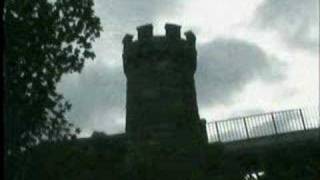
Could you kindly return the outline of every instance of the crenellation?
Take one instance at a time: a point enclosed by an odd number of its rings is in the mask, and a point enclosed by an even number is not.
[[[137,36],[138,34],[137,40],[133,41],[133,43],[135,43],[139,44],[140,41],[144,43],[147,41],[150,41],[151,43],[157,41],[159,41],[159,39],[164,40],[169,40],[171,44],[173,41],[180,42],[187,42],[189,41],[195,43],[195,36],[193,32],[192,31],[188,31],[184,33],[186,37],[185,39],[181,37],[181,26],[179,25],[168,23],[166,23],[164,29],[165,27],[165,35],[154,35],[153,32],[153,25],[151,24],[147,24],[140,26],[137,27]]]
[[[151,24],[147,24],[145,25],[144,25],[137,27],[138,37],[138,41],[150,40],[153,36],[153,25]]]
[[[180,32],[181,26],[167,23],[165,24],[166,34],[163,36],[153,35],[153,28],[152,24],[149,24],[137,27],[138,33],[138,39],[133,41],[133,36],[128,34],[124,37],[123,42],[124,49],[123,54],[124,71],[128,78],[141,74],[149,74],[152,76],[159,75],[164,77],[168,76],[172,78],[176,76],[189,76],[195,74],[196,64],[196,58],[197,54],[195,45],[196,37],[191,31],[186,32],[185,35],[186,39],[180,38]]]
[[[188,31],[184,33],[186,37],[186,39],[188,43],[189,44],[193,46],[195,46],[196,41],[196,37],[192,31]]]
[[[129,34],[126,34],[122,41],[124,47],[124,51],[126,52],[129,46],[133,41],[133,35]]]
[[[166,25],[165,23],[165,27],[166,35],[167,40],[177,40],[181,39],[181,34],[180,32],[181,26],[174,24],[167,23]]]
[[[126,34],[122,41],[123,44],[125,45],[131,43],[132,43],[133,39],[133,35],[130,34]]]

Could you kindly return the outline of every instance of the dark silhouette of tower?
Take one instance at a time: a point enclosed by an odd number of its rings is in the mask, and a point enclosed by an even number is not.
[[[126,35],[123,40],[123,65],[125,74],[127,78],[126,127],[126,132],[130,140],[135,141],[146,141],[169,143],[189,144],[198,141],[204,140],[205,133],[201,125],[198,112],[194,75],[196,68],[197,53],[195,45],[196,41],[195,35],[190,31],[185,33],[185,39],[180,37],[180,26],[172,24],[166,24],[165,27],[166,32],[165,36],[153,36],[153,27],[150,23],[137,28],[138,34],[138,38],[134,41],[132,35]]]

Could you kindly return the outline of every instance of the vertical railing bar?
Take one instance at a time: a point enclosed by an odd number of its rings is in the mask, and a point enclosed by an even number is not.
[[[302,109],[299,109],[300,116],[303,126],[304,131],[306,131],[306,128],[304,118],[302,111]]]
[[[275,132],[276,136],[278,133],[277,126],[276,125],[274,116],[274,112],[271,112],[271,116],[273,124],[273,125]]]
[[[215,140],[216,139],[215,134],[215,132],[213,128],[214,124],[212,123],[211,122],[209,128],[210,132],[210,136],[211,140]]]
[[[257,126],[255,120],[255,118],[250,118],[251,126],[251,130],[252,134],[251,132],[252,137],[257,137],[256,128],[255,127]]]
[[[239,134],[241,135],[242,139],[244,139],[244,135],[243,131],[244,131],[242,127],[241,127],[239,123]],[[240,120],[240,122],[241,122],[241,121]]]
[[[267,135],[269,130],[268,124],[265,122],[268,122],[267,115],[263,115],[262,122],[263,120],[262,124],[266,124],[265,129],[263,136]],[[261,134],[261,136],[262,136],[262,135]]]
[[[313,114],[314,114],[313,110],[309,108],[307,108],[301,109],[303,108],[299,109],[299,115],[301,118],[301,114],[302,114],[303,116],[304,121],[306,129],[311,126],[312,128],[313,124]],[[300,113],[300,109],[302,113],[301,113]]]
[[[311,128],[318,128],[320,127],[319,112],[319,108],[317,107],[318,108],[314,108],[312,111],[310,120],[312,120],[308,123],[310,124],[309,126],[309,128],[311,124]],[[308,128],[308,126],[306,123],[306,128]]]
[[[260,132],[259,129],[261,128],[259,122],[259,117],[255,117],[254,120],[256,129],[255,127],[255,136],[257,136],[258,137]]]
[[[290,125],[288,121],[288,111],[283,111],[282,114],[284,118],[284,122],[283,120],[284,124],[283,128],[284,126],[283,130],[284,128],[284,133],[290,132],[290,126],[288,125]]]
[[[309,129],[310,127],[313,128],[318,128],[320,127],[319,124],[320,120],[319,122],[319,110],[316,110],[319,108],[315,108],[313,109],[307,108],[310,109],[311,113],[309,113],[309,117],[312,117],[309,119],[309,123],[307,120],[306,123],[306,127],[308,130],[308,123],[309,125]]]
[[[256,127],[258,126],[257,121],[256,123],[256,118],[252,118],[253,126],[256,128],[253,128],[253,133],[256,137],[258,133],[256,132],[258,132]]]
[[[237,133],[236,132],[237,136],[236,134],[236,139],[244,139],[242,138],[242,134],[241,129],[242,131],[240,124],[238,124],[239,120],[235,121],[237,123],[234,124],[235,130]]]
[[[220,123],[219,121],[219,124],[221,128],[219,130],[221,141],[225,140],[227,136],[228,136],[225,132],[226,129],[225,124],[227,121],[226,122],[222,122]]]
[[[246,117],[247,125],[248,129],[250,129],[252,133],[252,121],[251,118],[253,117]],[[254,137],[253,135],[252,137]],[[251,135],[252,135],[252,134],[251,133]]]
[[[210,140],[215,139],[214,132],[212,126],[213,126],[212,123],[210,123],[208,128],[210,133]]]
[[[315,122],[316,128],[319,128],[320,130],[320,111],[319,113],[320,109],[319,106],[318,106],[315,111],[316,122],[315,120],[316,124]],[[320,137],[320,132],[319,135]]]
[[[273,134],[273,125],[272,124],[268,125],[270,126],[269,132],[270,130],[269,135],[271,135]],[[267,117],[267,122],[271,122],[272,122],[272,118],[270,112]],[[270,123],[268,123],[268,124],[269,124]]]
[[[292,131],[296,131],[295,126],[296,128],[296,122],[294,116],[294,111],[290,111],[288,115],[290,119],[289,118],[289,123],[291,126],[290,121],[292,121],[292,129],[291,127]]]
[[[227,129],[228,129],[230,133],[228,135],[228,139],[231,141],[233,141],[233,126],[232,128],[233,121],[230,121],[227,125]]]
[[[315,122],[311,124],[311,127],[314,128],[319,128],[320,130],[320,119],[318,118],[320,118],[319,114],[320,116],[319,111],[319,107],[315,108],[314,107],[312,118],[310,119],[316,119],[310,122]],[[313,124],[315,125],[312,125]]]
[[[282,111],[278,113],[277,112],[278,117],[281,117],[279,118],[278,119],[278,123],[279,121],[278,125],[281,125],[277,127],[278,131],[284,133],[285,133],[285,119],[283,113],[283,111]]]
[[[297,109],[295,114],[296,116],[297,122],[299,126],[299,129],[301,129],[301,124],[302,126],[304,125],[300,122],[302,121],[299,121],[300,118],[299,109]]]
[[[271,125],[267,122],[270,122],[270,114],[266,115],[265,115],[264,119],[264,123],[266,123],[268,128],[267,127],[266,134],[267,135],[272,134],[272,125],[270,126]]]
[[[241,128],[241,133],[242,139],[244,135],[243,132],[243,128]],[[240,126],[239,125],[239,127],[240,127]]]
[[[230,121],[227,125],[226,123],[226,126],[230,133],[226,133],[228,134],[228,138],[231,142],[233,140],[232,137],[233,139],[233,135],[232,131],[233,133],[232,128],[232,122],[234,121]]]
[[[230,130],[230,121],[225,123],[224,124],[224,128],[225,130],[223,131],[228,131],[229,129],[229,132],[233,132]],[[233,133],[226,133],[227,136],[226,137],[227,140],[233,139],[231,138],[232,134]]]
[[[219,122],[215,121],[214,123],[216,127],[217,134],[218,142],[221,142],[220,135],[217,123]]]
[[[258,135],[258,136],[262,136],[260,135],[264,133],[264,127],[261,125],[264,125],[260,122],[262,122],[262,117],[260,116],[258,116],[257,119],[259,126],[260,127],[261,127],[259,132]]]
[[[294,120],[293,122],[294,118],[291,118],[291,116],[293,112],[294,111],[287,111],[289,112],[285,115],[287,115],[288,129],[289,131],[287,132],[290,132],[295,131],[294,126]]]
[[[268,129],[267,124],[266,124],[263,129],[264,129],[263,133],[259,136],[266,136],[264,135],[268,134]],[[266,117],[266,115],[263,115],[260,120],[261,124],[264,125],[267,120]]]
[[[206,129],[208,140],[209,143],[211,139],[211,127],[210,129],[211,125],[212,124],[206,123]]]
[[[233,126],[235,130],[235,138],[233,139],[241,139],[241,133],[242,132],[238,131],[239,127],[237,123],[238,123],[238,120],[237,120],[235,121],[234,122],[234,126]]]
[[[316,126],[315,127],[320,129],[320,110],[318,106],[315,111],[315,117],[316,119],[315,124]]]
[[[235,127],[236,126],[235,123],[237,121],[233,121],[232,123],[231,121],[231,128],[233,133],[231,133],[231,137],[233,138],[231,138],[233,141],[237,139],[238,133],[237,135],[237,131]]]
[[[259,126],[262,127],[258,134],[258,136],[263,136],[261,135],[265,134],[266,129],[267,128],[263,127],[264,115],[262,116],[258,116],[258,119],[257,117],[259,124]]]
[[[287,126],[286,124],[287,128],[287,132],[291,132],[295,130],[293,129],[291,121],[292,121],[291,116],[290,118],[291,111],[287,111],[285,114],[286,118]]]
[[[230,133],[230,130],[230,125],[229,127],[230,120],[229,122],[225,122],[223,125],[224,129],[224,134],[227,136],[225,136],[226,138],[225,139],[229,140],[231,135],[232,134],[228,133],[225,133],[225,132],[229,130]]]
[[[234,137],[235,135],[234,140],[239,139],[241,139],[239,135],[240,135],[237,128],[237,122],[239,120],[236,120],[235,122],[234,120],[233,126],[234,132],[235,130]]]
[[[290,111],[289,113],[289,111],[285,111],[284,116],[285,114],[286,123],[285,127],[287,127],[287,131],[285,132],[291,132],[292,130],[290,124],[291,126],[289,116]]]
[[[234,130],[234,121],[231,121],[229,125],[230,130],[231,128],[230,132],[231,130],[230,137],[231,141],[234,141],[236,138],[236,134]]]
[[[264,135],[264,136],[268,135],[270,130],[270,126],[268,124],[269,118],[268,120],[268,115],[264,115],[263,118],[263,123],[266,124],[266,129]]]
[[[299,120],[299,115],[297,115],[297,111],[298,112],[296,109],[294,112],[293,110],[294,121],[295,119],[294,123],[295,121],[295,129],[298,130],[299,130],[299,129],[301,126],[299,121],[296,120]]]
[[[246,118],[248,123],[247,125],[250,124],[251,134],[252,137],[255,137],[256,132],[255,134],[255,127],[254,129],[255,125],[255,117],[248,117],[250,118]]]
[[[250,138],[247,126],[246,119],[244,116],[243,120],[246,132],[247,138],[247,139],[251,139]]]
[[[234,128],[234,122],[236,121],[232,121],[229,125],[229,126],[231,130],[230,137],[231,141],[234,141],[235,140],[237,136],[236,132]]]
[[[207,122],[206,126],[207,134],[208,142],[210,142],[212,138],[211,128],[211,124],[208,124]]]
[[[264,125],[265,119],[265,115],[262,116],[261,115],[259,120],[261,124],[262,127],[263,125],[262,131],[261,132],[259,135],[260,136],[265,136],[263,135],[267,134],[268,129],[267,128],[266,126],[263,126]]]
[[[217,134],[216,136],[215,124],[214,123],[216,122],[213,122],[210,127],[212,135],[212,138],[216,140],[217,141],[218,141]]]
[[[256,127],[260,127],[258,120],[258,118],[256,117],[254,118],[255,128],[256,126],[255,131],[255,136],[259,137],[257,136],[259,136],[259,129]]]
[[[297,118],[297,110],[296,110],[292,112],[292,114],[294,121],[294,128],[295,130],[299,130],[300,124],[297,120],[299,120],[299,118]]]
[[[209,143],[212,138],[210,137],[212,136],[211,129],[211,124],[208,124],[207,122],[206,126],[208,139]]]
[[[247,117],[246,120],[247,118],[247,123],[248,127],[251,131],[251,137],[254,137],[255,134],[254,131],[255,128],[254,127],[253,129],[254,125],[253,117]]]

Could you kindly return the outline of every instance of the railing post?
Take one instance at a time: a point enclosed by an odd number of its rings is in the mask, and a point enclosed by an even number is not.
[[[275,121],[274,114],[275,113],[271,112],[271,115],[274,128],[276,136],[278,134],[276,125]]]
[[[303,126],[304,131],[306,131],[306,127],[304,119],[303,114],[301,109],[299,109],[299,112],[300,116]]]
[[[217,134],[218,142],[221,142],[220,135],[217,123],[219,122],[215,121],[214,123],[216,127]]]
[[[246,119],[244,116],[243,120],[246,132],[247,138],[247,139],[251,139],[250,138],[247,126]]]

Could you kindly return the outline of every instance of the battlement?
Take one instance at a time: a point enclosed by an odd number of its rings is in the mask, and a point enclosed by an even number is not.
[[[176,40],[181,38],[180,36],[180,32],[181,26],[173,24],[167,24],[165,25],[166,35],[167,39],[172,40]]]
[[[153,26],[152,24],[149,24],[145,25],[137,27],[138,36],[138,40],[147,40],[152,38],[153,36]]]
[[[153,25],[151,24],[147,24],[140,26],[137,27],[137,40],[133,42],[133,35],[129,34],[125,35],[122,42],[123,42],[124,46],[134,42],[144,42],[151,41],[154,39],[160,39],[158,38],[164,39],[170,41],[180,41],[178,40],[190,42],[188,43],[191,44],[195,44],[195,36],[192,31],[187,31],[185,34],[186,38],[184,39],[181,38],[181,26],[176,24],[166,23],[164,29],[165,27],[165,36],[155,36],[153,33]]]
[[[142,73],[152,74],[155,72],[165,74],[171,74],[171,72],[178,71],[183,74],[194,74],[196,67],[196,46],[195,48],[196,38],[192,31],[185,32],[185,39],[181,38],[181,26],[174,24],[167,23],[165,26],[165,36],[155,36],[153,33],[153,28],[152,24],[148,24],[137,27],[137,39],[133,41],[134,35],[126,34],[122,41],[123,45],[123,55],[124,71],[126,75],[133,73],[133,74]]]

